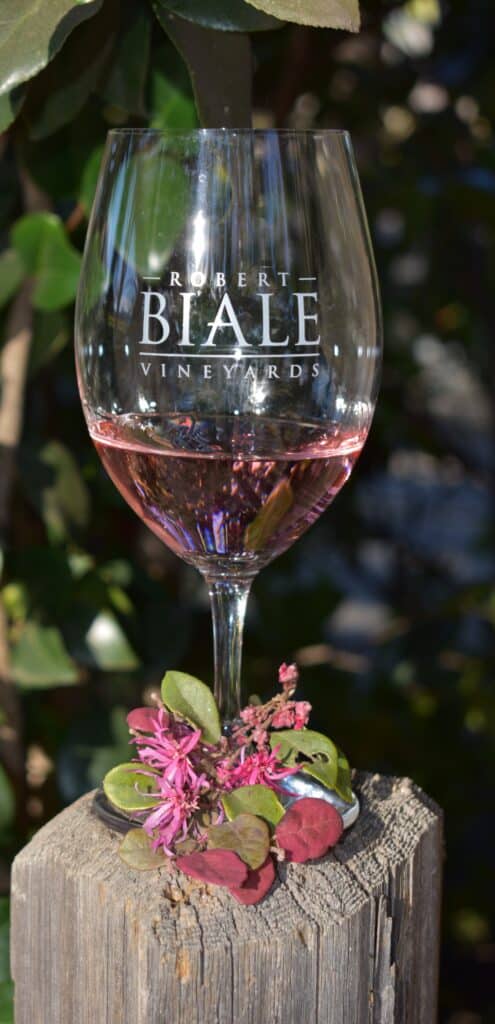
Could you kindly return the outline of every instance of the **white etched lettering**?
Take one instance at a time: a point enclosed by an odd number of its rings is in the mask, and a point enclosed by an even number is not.
[[[219,306],[214,320],[207,323],[211,329],[207,339],[202,347],[214,347],[214,341],[217,331],[226,328],[231,328],[234,332],[237,341],[240,346],[244,348],[251,348],[244,338],[239,322],[230,298],[228,292],[225,292]],[[227,321],[223,319],[224,311],[228,317]]]
[[[262,302],[262,342],[260,347],[265,347],[269,346],[276,347],[283,347],[288,345],[289,341],[289,335],[282,341],[277,342],[272,340],[270,334],[270,301],[273,293],[257,293]]]
[[[158,345],[163,343],[168,337],[170,333],[170,327],[168,321],[162,314],[166,306],[166,301],[165,296],[160,293],[152,291],[146,291],[142,293],[144,297],[143,320],[143,327],[142,338],[139,344],[152,345]],[[162,333],[160,339],[152,339],[150,336],[150,322],[153,318],[161,324]],[[158,308],[153,311],[151,306],[153,298],[158,300]]]
[[[190,292],[182,292],[181,297],[183,301],[183,311],[182,336],[178,344],[179,346],[184,347],[188,346],[192,348],[192,343],[190,340],[190,323],[191,301],[194,293]]]
[[[307,299],[318,301],[318,292],[298,293],[294,293],[297,300],[298,312],[298,346],[305,345],[315,345],[320,343],[320,336],[310,340],[306,338],[306,321],[313,320],[316,324],[318,321],[318,313],[306,313],[305,303]]]

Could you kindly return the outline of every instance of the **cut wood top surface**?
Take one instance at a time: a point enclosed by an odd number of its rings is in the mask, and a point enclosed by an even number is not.
[[[267,898],[257,906],[247,907],[237,904],[227,890],[193,881],[172,867],[146,872],[135,872],[122,863],[118,855],[121,836],[107,828],[94,814],[91,807],[93,794],[87,794],[44,826],[17,858],[18,868],[39,866],[49,860],[52,869],[58,864],[64,876],[74,876],[105,891],[104,899],[134,904],[141,926],[147,918],[160,944],[166,947],[180,939],[181,947],[202,944],[207,929],[209,947],[225,941],[225,931],[269,941],[270,933],[280,936],[306,924],[325,929],[353,916],[371,895],[387,889],[390,872],[412,856],[423,833],[430,829],[442,812],[411,780],[356,773],[352,783],[361,800],[361,814],[356,824],[348,831],[333,852],[318,861],[304,864],[279,864],[278,879]]]

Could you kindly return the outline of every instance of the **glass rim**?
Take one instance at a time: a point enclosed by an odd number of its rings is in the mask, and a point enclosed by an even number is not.
[[[311,136],[315,137],[322,136],[326,137],[333,136],[350,139],[350,131],[346,129],[332,128],[259,128],[255,129],[245,128],[199,128],[182,131],[157,128],[135,127],[110,128],[107,133],[107,137],[122,135],[151,135],[176,138],[192,138],[206,136],[236,137],[240,135],[249,136]]]

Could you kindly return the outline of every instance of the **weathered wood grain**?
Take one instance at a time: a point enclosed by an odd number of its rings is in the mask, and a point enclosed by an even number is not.
[[[411,781],[359,774],[354,781],[362,802],[362,816],[333,853],[315,864],[280,866],[278,887],[257,907],[240,907],[226,891],[193,882],[171,869],[134,874],[116,856],[120,837],[110,831],[91,813],[91,795],[82,798],[42,829],[15,860],[12,887],[12,967],[16,988],[16,1024],[435,1024],[442,850],[441,813]]]

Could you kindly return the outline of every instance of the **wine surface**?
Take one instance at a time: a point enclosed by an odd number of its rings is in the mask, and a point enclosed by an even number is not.
[[[94,421],[89,430],[105,469],[130,506],[154,533],[183,559],[210,575],[254,574],[292,544],[329,505],[348,478],[365,441],[366,432],[343,431],[336,423],[325,428],[294,421],[256,418],[183,416],[163,417],[129,415]]]

